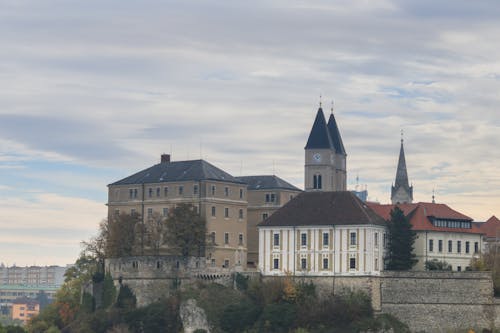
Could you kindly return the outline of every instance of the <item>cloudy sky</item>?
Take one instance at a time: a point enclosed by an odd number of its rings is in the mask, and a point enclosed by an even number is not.
[[[400,142],[400,129],[404,130],[407,165],[416,201],[430,201],[434,188],[437,202],[443,202],[481,222],[500,211],[500,112],[500,3],[496,1],[381,1],[361,0],[323,1],[275,0],[257,1],[53,0],[2,0],[0,10],[0,263],[23,265],[72,264],[80,251],[80,243],[96,233],[98,223],[106,216],[107,185],[158,162],[161,153],[172,153],[174,160],[203,158],[234,175],[276,174],[303,188],[303,149],[322,95],[324,110],[329,111],[332,99],[348,156],[348,187],[366,183],[370,199],[387,204],[395,175]]]

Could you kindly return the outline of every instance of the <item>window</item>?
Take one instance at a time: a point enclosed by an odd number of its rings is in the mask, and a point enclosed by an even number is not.
[[[214,217],[216,216],[216,208],[217,207],[213,206],[211,208],[211,216]]]
[[[457,241],[457,253],[461,253],[461,241]]]
[[[211,232],[210,235],[210,240],[212,244],[215,244],[216,237],[216,233],[215,232]]]
[[[243,234],[240,233],[239,235],[238,242],[239,240],[238,244],[240,245],[243,245]]]
[[[133,197],[136,198],[137,198],[138,194],[138,193],[137,189],[134,189],[133,192]]]
[[[386,248],[387,248],[387,234],[384,233],[383,236],[383,247]]]
[[[211,266],[214,267],[216,266],[216,259],[211,259]]]
[[[159,197],[161,196],[161,190],[158,186],[158,188],[156,188],[156,196]]]
[[[375,232],[374,237],[374,243],[375,247],[378,247],[379,240],[377,239],[379,239],[378,234],[378,232]]]
[[[224,190],[224,192],[225,196],[229,196],[229,187],[225,187]]]
[[[452,251],[452,240],[449,240],[448,243],[448,252],[451,253]]]
[[[316,189],[322,189],[322,176],[320,175],[314,175],[313,178],[313,188]]]
[[[326,269],[324,270],[328,269],[329,265],[329,261],[328,258],[323,258],[323,269]]]
[[[266,202],[275,202],[276,200],[276,195],[273,193],[267,193],[265,196]]]
[[[227,208],[224,208],[224,214],[225,218],[228,218],[229,216],[229,208],[225,207]]]
[[[305,233],[301,233],[301,246],[307,246],[307,234]]]
[[[229,259],[225,259],[224,262],[224,266],[222,267],[227,268],[229,268],[230,263],[229,265]]]
[[[442,253],[441,252],[443,251],[443,242],[442,240],[438,240],[438,252]]]
[[[229,233],[225,233],[224,236],[224,242],[225,244],[229,244]]]
[[[461,266],[457,266],[457,271],[460,272],[461,270]]]
[[[280,244],[280,235],[277,233],[276,232],[273,236],[273,245],[275,246],[279,246]]]
[[[216,187],[217,186],[213,185],[211,187],[211,192],[212,196],[215,196],[216,192]]]
[[[153,211],[153,209],[152,208],[148,208],[147,211],[147,213],[148,217],[152,217]]]
[[[429,241],[429,252],[433,252],[433,244],[434,246],[433,241],[431,238]]]
[[[164,196],[167,197],[168,195],[169,190],[168,187],[165,187],[164,190]]]
[[[168,216],[169,212],[169,208],[163,208],[163,216],[166,217]]]
[[[268,213],[263,213],[262,216],[262,220],[266,220],[268,217]]]
[[[350,244],[351,246],[355,246],[357,243],[356,237],[356,233],[355,232],[351,232],[350,235]]]
[[[129,214],[133,215],[136,215],[136,209],[131,209],[131,213]]]
[[[156,263],[156,268],[159,269],[161,268],[161,263],[162,262],[158,261]]]
[[[153,195],[153,189],[151,188],[150,187],[148,191],[149,193],[149,194],[150,199]]]
[[[305,258],[301,258],[301,268],[302,270],[306,270],[307,268],[307,259]]]
[[[468,241],[466,241],[465,246],[465,251],[467,254],[470,253],[470,242]]]
[[[474,253],[478,253],[479,251],[478,242],[475,242],[474,245]]]
[[[356,269],[356,258],[350,258],[349,264],[349,268],[352,269]]]
[[[129,197],[131,200],[134,196],[134,192],[133,189],[129,189]]]
[[[197,195],[199,191],[199,189],[198,185],[194,185],[193,188],[193,195]]]
[[[378,258],[375,258],[375,270],[377,270],[378,272],[379,268],[379,263]]]
[[[278,258],[274,258],[273,263],[273,268],[275,269],[279,269],[279,260]]]
[[[239,209],[239,215],[238,213],[239,219],[243,219],[244,218],[243,209]]]
[[[242,199],[243,199],[244,191],[245,190],[241,189],[239,191],[239,198]]]
[[[120,210],[119,209],[115,209],[114,212],[115,215],[119,215],[120,214]]]
[[[178,189],[178,193],[179,195],[183,195],[183,186],[179,186]]]
[[[324,234],[323,232],[323,245],[324,247],[328,247],[329,243],[329,233],[325,232]]]

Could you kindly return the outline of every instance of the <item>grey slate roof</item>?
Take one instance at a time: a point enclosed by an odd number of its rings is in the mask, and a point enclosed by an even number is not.
[[[404,151],[403,140],[401,140],[401,144],[399,157],[397,170],[396,175],[395,183],[391,190],[391,198],[395,193],[400,187],[403,187],[408,194],[412,197],[412,193],[413,187],[410,187],[408,177]]]
[[[267,219],[259,224],[259,227],[265,227],[282,226],[280,227],[293,226],[348,225],[386,225],[386,221],[378,215],[355,195],[348,191],[339,191],[335,192],[303,192],[293,199]]]
[[[304,149],[334,149],[334,145],[330,136],[326,122],[322,108],[320,107],[317,112],[317,114],[312,128],[306,145]]]
[[[166,182],[187,181],[212,180],[229,182],[242,184],[242,182],[226,172],[203,160],[191,160],[189,161],[183,161],[165,162],[157,164],[111,184],[109,185],[122,185],[133,184],[156,183]]]
[[[332,109],[332,113],[330,115],[327,126],[329,131],[330,136],[332,140],[336,153],[346,155],[346,153],[337,124]]]
[[[255,190],[276,189],[282,189],[296,191],[301,191],[300,189],[280,178],[274,175],[259,175],[255,176],[247,176],[235,177],[239,180],[247,184],[249,190]]]

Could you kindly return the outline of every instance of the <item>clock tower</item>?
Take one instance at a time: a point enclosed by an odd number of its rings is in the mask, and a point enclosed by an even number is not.
[[[333,109],[327,124],[321,105],[320,105],[305,148],[305,191],[346,191],[346,154],[336,122],[333,113]]]

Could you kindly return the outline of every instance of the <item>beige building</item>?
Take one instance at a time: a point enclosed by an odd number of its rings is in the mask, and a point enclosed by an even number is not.
[[[171,210],[178,204],[187,203],[194,205],[202,218],[206,219],[208,235],[215,244],[207,250],[206,256],[209,265],[228,268],[242,269],[246,268],[247,256],[247,188],[246,184],[222,170],[203,160],[179,161],[170,161],[170,155],[162,155],[160,163],[114,183],[108,185],[108,213],[110,218],[115,214],[125,213],[129,214],[136,213],[140,215],[145,223],[150,219],[158,216],[166,218]]]
[[[238,177],[238,179],[247,184],[248,197],[247,230],[247,239],[248,257],[247,261],[248,267],[257,267],[258,259],[259,240],[258,235],[257,224],[265,220],[295,197],[303,191],[275,175],[262,175],[260,176],[250,176]]]
[[[25,324],[33,317],[39,314],[40,310],[40,306],[37,300],[24,297],[25,298],[19,298],[13,301],[11,316],[13,320],[21,320]]]

